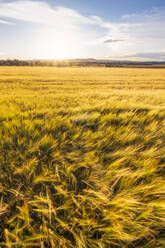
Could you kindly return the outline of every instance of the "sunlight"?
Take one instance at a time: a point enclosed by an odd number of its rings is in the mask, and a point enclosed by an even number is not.
[[[45,59],[54,59],[54,58],[58,59],[62,59],[75,58],[82,55],[83,53],[82,48],[80,44],[80,38],[78,33],[74,30],[70,30],[68,31],[65,29],[62,30],[58,28],[57,29],[53,28],[46,28],[46,29],[39,30],[41,31],[37,34],[36,41],[36,45],[35,49],[39,56]]]

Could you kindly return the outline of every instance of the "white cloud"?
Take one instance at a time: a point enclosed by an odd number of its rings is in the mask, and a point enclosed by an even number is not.
[[[57,7],[54,9],[50,7],[47,3],[38,1],[33,2],[33,1],[28,0],[26,1],[15,1],[6,3],[1,1],[0,6],[0,16],[3,17],[10,18],[23,21],[36,23],[45,24],[53,26],[58,26],[56,25],[63,27],[74,27],[75,24],[93,24],[94,22],[93,20],[84,16],[80,15],[77,11],[67,8],[61,7]]]
[[[5,19],[5,21],[0,20],[0,23],[9,24],[10,21],[16,20],[18,21],[38,24],[38,28],[34,30],[33,35],[28,41],[29,53],[34,57],[36,56],[46,58],[58,58],[66,56],[67,57],[106,57],[125,56],[129,54],[150,53],[158,53],[165,50],[165,34],[164,30],[165,22],[165,8],[151,10],[124,16],[117,22],[108,22],[97,16],[84,16],[75,10],[58,6],[55,9],[45,2],[37,1],[27,0],[25,1],[14,1],[10,2],[0,1],[0,17]],[[123,41],[121,42],[104,42],[106,41]],[[19,54],[19,43],[16,51]],[[33,24],[31,28],[33,29]]]
[[[7,24],[9,25],[14,24],[8,21],[2,20],[0,18],[0,24]]]

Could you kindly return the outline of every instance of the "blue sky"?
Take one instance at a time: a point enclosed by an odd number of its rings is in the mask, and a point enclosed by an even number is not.
[[[145,60],[165,60],[165,34],[164,30],[165,24],[165,0],[100,0],[9,0],[0,0],[0,58],[9,58],[30,59],[34,58],[49,59],[82,58],[95,58],[118,59]]]
[[[151,9],[155,7],[161,7],[165,6],[165,1],[163,0],[48,0],[46,1],[52,5],[52,6],[56,6],[60,4],[63,6],[71,8],[76,9],[87,15],[97,15],[101,17],[106,20],[113,21],[111,20],[116,20],[122,16],[122,15],[135,13],[138,12]]]

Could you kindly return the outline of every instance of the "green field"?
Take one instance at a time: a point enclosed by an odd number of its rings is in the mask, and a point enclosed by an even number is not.
[[[91,68],[17,67],[0,67],[0,247],[15,248],[29,247],[54,248],[165,248],[165,102],[165,69]]]

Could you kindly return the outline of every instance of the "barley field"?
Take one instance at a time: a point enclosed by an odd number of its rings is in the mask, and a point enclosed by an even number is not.
[[[29,247],[54,248],[165,248],[165,69],[91,68],[19,67],[0,67],[0,247],[15,248]]]

